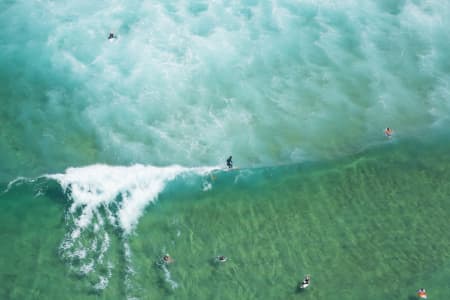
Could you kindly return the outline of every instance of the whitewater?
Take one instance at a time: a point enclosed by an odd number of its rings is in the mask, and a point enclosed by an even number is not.
[[[449,4],[445,1],[338,1],[215,1],[211,2],[193,1],[138,1],[92,2],[13,1],[2,2],[0,23],[2,123],[1,157],[2,175],[7,181],[19,175],[59,172],[69,167],[99,163],[126,165],[140,163],[162,166],[177,164],[193,167],[220,164],[231,153],[240,166],[267,165],[337,157],[354,152],[373,144],[385,127],[393,127],[402,136],[419,136],[428,130],[448,126],[449,66],[447,56],[449,49]],[[111,42],[106,38],[112,31],[119,37]]]

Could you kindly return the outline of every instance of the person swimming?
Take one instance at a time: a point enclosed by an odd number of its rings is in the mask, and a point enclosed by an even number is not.
[[[299,287],[300,289],[304,289],[308,287],[310,284],[310,275],[306,275],[302,282],[299,283]]]
[[[418,290],[417,293],[418,297],[422,299],[427,299],[427,297],[426,290],[423,288],[422,288]]]
[[[231,168],[229,169],[233,168],[232,156],[230,156],[226,161],[226,163],[228,167],[229,168]]]
[[[393,131],[392,129],[388,127],[388,128],[385,129],[384,133],[387,137],[391,137],[393,132]]]
[[[173,263],[175,261],[168,255],[170,254],[167,254],[163,256],[162,261],[167,264]]]
[[[108,38],[108,40],[114,39],[118,37],[114,34],[115,33],[110,32]]]

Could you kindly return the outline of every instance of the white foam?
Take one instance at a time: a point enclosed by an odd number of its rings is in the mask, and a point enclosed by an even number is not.
[[[164,277],[165,281],[169,284],[172,289],[175,289],[179,287],[178,283],[173,280],[171,276],[171,274],[166,264],[162,264],[161,267],[164,273]]]
[[[108,285],[110,277],[111,279],[112,273],[112,269],[113,267],[111,263],[109,262],[108,261],[107,270],[107,275],[105,276],[101,275],[100,277],[99,275],[99,281],[94,285],[94,289],[97,290],[104,290]]]
[[[76,226],[81,231],[91,224],[95,214],[98,219],[102,219],[97,211],[101,206],[106,207],[110,204],[120,200],[118,213],[114,216],[108,214],[109,222],[114,221],[117,217],[120,226],[126,234],[131,233],[143,211],[148,204],[155,201],[160,192],[164,189],[166,183],[172,180],[177,176],[181,174],[190,172],[200,174],[205,174],[214,169],[213,167],[197,168],[185,168],[180,166],[158,167],[138,165],[127,167],[118,166],[116,167],[104,165],[94,165],[80,168],[70,168],[63,174],[47,175],[47,177],[57,180],[61,185],[65,192],[69,192],[69,196],[73,202],[69,209],[71,213],[75,213],[80,208],[82,212],[75,220]],[[76,232],[73,237],[76,238],[80,234]]]
[[[135,272],[132,262],[132,253],[131,249],[127,240],[125,239],[123,242],[124,253],[125,267],[125,286],[127,291],[127,295],[131,293],[133,289],[133,284],[132,277],[134,276]]]
[[[212,184],[210,182],[206,181],[205,180],[202,184],[202,190],[204,191],[208,191],[212,189]]]
[[[92,240],[91,247],[91,251],[96,251],[98,243],[97,238],[95,238]]]
[[[80,271],[82,275],[85,275],[93,271],[94,270],[94,266],[95,264],[94,260],[90,260],[92,261],[89,261],[89,263],[85,264],[80,267]]]
[[[71,258],[76,258],[81,260],[85,258],[86,258],[87,254],[87,253],[86,249],[77,249],[72,253],[71,254]]]
[[[103,276],[100,276],[99,279],[100,279],[98,283],[94,285],[94,289],[98,290],[102,290],[106,288],[108,284],[109,281],[107,277]]]
[[[109,262],[107,266],[107,272],[106,276],[100,275],[99,277],[99,281],[92,287],[96,290],[104,290],[108,285],[110,277],[111,279],[112,273],[112,264]]]
[[[97,283],[92,287],[97,290],[101,290],[107,287],[111,273],[112,266],[109,262],[106,266],[109,275],[95,273],[96,267],[104,265],[104,261],[107,256],[110,245],[110,238],[105,229],[106,224],[121,228],[123,233],[122,240],[125,264],[125,284],[128,297],[133,291],[133,283],[132,278],[135,273],[132,261],[132,252],[128,240],[140,217],[148,204],[154,202],[170,181],[174,180],[177,176],[186,174],[205,175],[218,167],[190,168],[179,166],[160,167],[137,165],[127,167],[102,165],[92,165],[85,167],[67,169],[64,174],[45,175],[59,182],[71,203],[66,214],[66,220],[69,230],[60,246],[61,256],[69,261],[72,270],[81,275],[93,274],[97,276]],[[172,280],[169,272],[165,269],[165,278],[174,289],[178,284]],[[96,237],[91,238],[90,232],[94,233]]]
[[[101,248],[100,250],[100,254],[98,258],[98,262],[101,263],[103,263],[103,258],[105,254],[108,249],[110,244],[110,240],[109,236],[105,231],[104,236],[102,242]]]
[[[39,189],[35,192],[34,197],[35,198],[37,198],[46,194],[45,193],[43,190]]]
[[[20,176],[16,178],[8,183],[7,188],[0,194],[5,194],[9,192],[13,186],[18,185],[20,185],[25,182],[34,182],[34,179],[30,179],[25,177]]]

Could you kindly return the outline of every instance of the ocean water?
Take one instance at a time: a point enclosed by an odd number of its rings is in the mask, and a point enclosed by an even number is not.
[[[1,1],[0,9],[0,299],[416,299],[415,290],[426,287],[430,300],[450,297],[449,177],[450,173],[450,2],[437,0],[361,1],[257,1],[74,1]],[[305,274],[311,274],[312,285],[300,293],[296,287]],[[225,159],[233,154],[235,169],[225,170]],[[175,262],[162,265],[161,257],[168,252]],[[387,126],[395,130],[390,139],[382,133]],[[219,264],[213,259],[222,254],[229,260]],[[108,41],[108,32],[114,32],[118,38]]]

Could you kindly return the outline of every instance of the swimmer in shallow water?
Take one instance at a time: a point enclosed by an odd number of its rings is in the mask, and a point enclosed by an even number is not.
[[[422,288],[418,290],[417,293],[418,297],[421,299],[427,299],[427,297],[426,290],[423,288]]]
[[[167,264],[170,264],[174,262],[174,260],[167,254],[163,256],[162,261]]]
[[[393,131],[392,129],[388,127],[388,128],[385,129],[384,133],[387,137],[391,137],[393,132]]]

